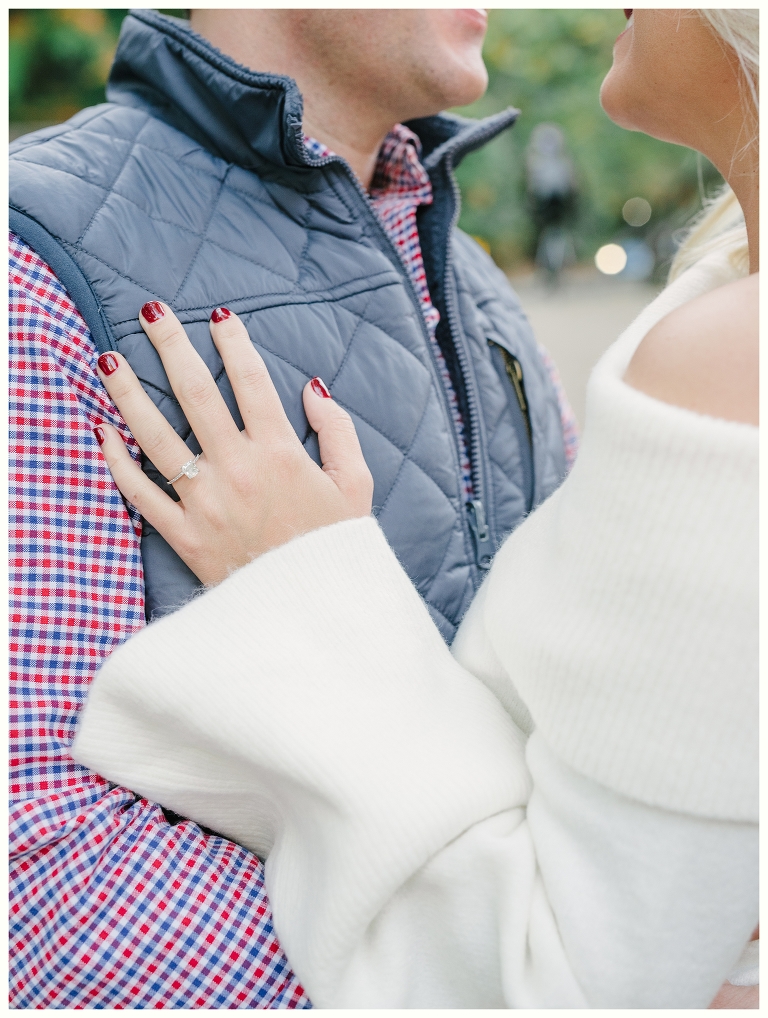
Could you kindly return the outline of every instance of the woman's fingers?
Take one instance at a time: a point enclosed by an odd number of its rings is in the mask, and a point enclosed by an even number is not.
[[[97,361],[99,374],[105,387],[146,456],[166,478],[175,477],[182,465],[192,458],[188,447],[163,416],[142,387],[129,364],[121,354],[109,352],[101,355]]]
[[[102,453],[118,488],[125,498],[162,534],[179,532],[184,522],[184,509],[167,495],[145,475],[138,463],[134,461],[116,429],[105,423],[100,423],[94,430],[95,436],[101,447]]]
[[[370,513],[373,494],[373,480],[364,458],[352,418],[331,397],[329,390],[320,378],[313,378],[304,388],[303,396],[305,409],[310,424],[317,433],[323,470],[330,477],[349,502],[355,514],[363,515]]]
[[[98,426],[95,433],[118,488],[167,541],[205,584],[216,583],[256,556],[309,530],[370,513],[373,485],[350,416],[335,403],[319,378],[312,379],[303,395],[309,421],[318,434],[323,470],[319,470],[299,441],[287,417],[264,364],[239,319],[219,307],[211,318],[211,333],[224,362],[249,434],[240,434],[210,374],[169,309],[155,301],[141,308],[142,325],[160,355],[174,390],[205,451],[199,480],[181,477],[176,483],[183,502],[176,503],[147,477],[130,456],[117,431],[105,423]],[[110,351],[98,358],[99,375],[145,454],[167,479],[173,478],[192,457],[190,451],[145,392],[124,356]]]
[[[270,434],[280,438],[295,438],[295,433],[289,422],[263,360],[255,348],[245,327],[238,317],[225,308],[221,307],[213,311],[210,321],[211,335],[221,356],[245,426],[246,433],[254,440],[262,440]]]
[[[204,452],[213,455],[227,451],[238,438],[239,431],[208,368],[189,340],[183,327],[169,307],[157,300],[145,304],[140,311],[140,322],[161,358],[173,390]]]

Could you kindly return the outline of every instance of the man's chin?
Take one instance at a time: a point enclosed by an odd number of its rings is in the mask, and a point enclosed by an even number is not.
[[[464,65],[459,71],[452,74],[449,80],[445,80],[445,86],[442,92],[440,109],[444,109],[465,106],[477,101],[485,94],[488,86],[488,74],[484,64],[481,60],[479,66],[473,62],[470,66]]]

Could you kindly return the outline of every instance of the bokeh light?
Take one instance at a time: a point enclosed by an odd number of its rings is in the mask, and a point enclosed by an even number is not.
[[[595,264],[599,271],[607,275],[615,275],[621,272],[625,268],[627,261],[627,253],[621,245],[615,244],[608,244],[599,248],[595,256]]]
[[[633,197],[626,202],[622,209],[622,215],[625,221],[632,227],[640,227],[646,224],[651,218],[652,210],[650,203],[645,199],[641,197]]]

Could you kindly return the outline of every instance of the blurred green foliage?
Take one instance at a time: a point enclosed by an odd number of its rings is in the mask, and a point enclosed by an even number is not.
[[[525,207],[524,151],[532,128],[541,121],[558,123],[565,132],[577,170],[581,195],[577,226],[577,253],[585,259],[601,244],[631,230],[622,221],[621,208],[629,197],[644,196],[654,210],[645,234],[682,223],[700,204],[697,157],[690,151],[623,130],[611,123],[598,105],[599,85],[611,63],[613,42],[625,23],[621,10],[491,10],[484,52],[491,82],[485,98],[460,112],[479,118],[513,104],[523,112],[516,126],[484,149],[466,158],[458,172],[464,198],[460,226],[482,239],[498,263],[506,269],[532,257],[533,229]],[[126,9],[16,9],[9,12],[9,107],[11,124],[33,125],[63,121],[82,108],[105,100],[104,86]],[[704,183],[719,179],[708,163],[704,165]],[[162,12],[184,17],[185,11],[168,9]]]
[[[65,120],[84,107],[105,101],[104,87],[116,46],[121,24],[128,9],[10,9],[9,14],[9,115],[11,123],[53,123]],[[184,18],[185,10],[169,10],[162,12]]]
[[[689,150],[621,129],[610,121],[599,106],[599,86],[611,65],[613,43],[626,24],[622,10],[587,9],[527,10],[490,10],[484,55],[490,78],[488,91],[480,101],[457,112],[474,117],[492,114],[512,104],[522,111],[516,126],[484,149],[467,157],[457,170],[464,199],[460,226],[486,243],[498,263],[506,268],[533,257],[534,229],[526,212],[524,151],[533,128],[540,122],[552,122],[563,128],[577,172],[580,194],[576,234],[577,253],[581,259],[591,257],[598,246],[623,235],[646,236],[655,248],[668,246],[670,233],[682,224],[701,206],[700,183],[709,191],[721,179],[712,166]],[[625,202],[636,195],[648,199],[654,211],[648,226],[639,232],[626,226],[620,213]]]

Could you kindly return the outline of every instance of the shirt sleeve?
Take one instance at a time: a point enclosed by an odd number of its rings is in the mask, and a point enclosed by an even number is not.
[[[99,663],[144,623],[143,581],[139,541],[140,519],[115,487],[91,430],[101,419],[116,426],[136,459],[140,451],[95,374],[95,349],[88,328],[56,277],[31,249],[10,234],[10,711],[10,864],[11,932],[10,991],[12,1008],[159,1008],[308,1007],[308,1002],[275,937],[263,883],[263,866],[252,853],[187,821],[172,825],[158,806],[75,762],[69,755],[78,715]]]
[[[565,449],[566,468],[569,473],[578,453],[580,434],[578,423],[564,388],[557,368],[551,356],[544,346],[539,344],[538,349],[556,394],[559,409]]]

